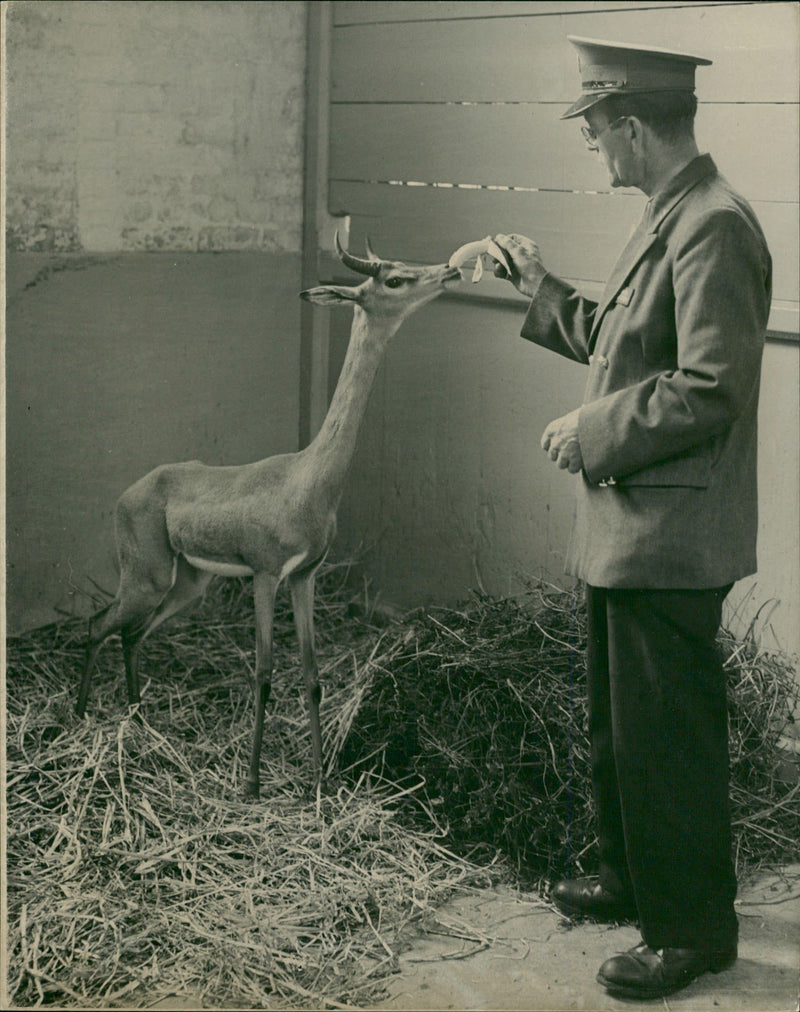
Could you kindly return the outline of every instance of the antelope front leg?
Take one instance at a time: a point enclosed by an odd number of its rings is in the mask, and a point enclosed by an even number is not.
[[[273,626],[274,604],[278,583],[277,579],[268,574],[259,574],[254,581],[254,595],[256,622],[256,664],[254,702],[255,708],[254,732],[250,765],[244,792],[245,797],[258,798],[260,791],[260,762],[266,706],[270,696],[273,665]]]
[[[84,660],[78,696],[75,708],[76,715],[81,718],[84,717],[90,689],[91,677],[97,657],[102,645],[102,641],[97,643],[87,643],[85,650]]]
[[[121,636],[129,707],[137,706],[141,701],[138,670],[141,644],[143,637],[143,632],[141,628],[132,632],[126,628],[121,631]]]
[[[315,569],[309,573],[304,573],[290,578],[290,587],[292,596],[295,624],[300,647],[302,664],[306,688],[306,695],[310,724],[312,751],[316,784],[322,782],[322,745],[319,710],[322,692],[319,680],[315,646],[314,615]]]

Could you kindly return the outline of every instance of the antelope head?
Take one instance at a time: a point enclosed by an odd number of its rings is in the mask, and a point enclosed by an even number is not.
[[[354,286],[324,285],[301,292],[301,297],[315,304],[329,306],[356,303],[369,315],[395,318],[400,321],[420,307],[443,293],[448,283],[461,281],[461,274],[457,267],[446,264],[431,266],[408,265],[400,261],[385,260],[377,256],[366,241],[367,258],[357,257],[343,248],[337,231],[335,238],[336,249],[340,260],[345,266],[367,278],[361,284]]]

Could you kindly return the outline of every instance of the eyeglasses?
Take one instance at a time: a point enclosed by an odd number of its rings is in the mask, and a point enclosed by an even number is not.
[[[585,141],[591,147],[596,148],[598,139],[603,133],[612,128],[622,121],[628,118],[627,116],[621,116],[604,127],[599,132],[595,132],[590,126],[582,125],[580,129]]]

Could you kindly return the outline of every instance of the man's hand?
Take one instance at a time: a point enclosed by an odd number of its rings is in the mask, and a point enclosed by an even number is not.
[[[578,434],[579,408],[548,424],[541,439],[541,446],[549,455],[551,460],[558,463],[559,468],[565,469],[574,474],[579,472],[583,467],[583,461]]]
[[[532,298],[538,288],[541,279],[547,272],[544,266],[536,243],[524,236],[516,234],[498,234],[493,237],[495,242],[503,249],[513,270],[510,280],[520,293]],[[498,264],[493,271],[497,277],[509,278],[503,266]]]

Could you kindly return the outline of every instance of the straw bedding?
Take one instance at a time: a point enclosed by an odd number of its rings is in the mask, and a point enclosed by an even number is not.
[[[142,721],[127,715],[119,644],[112,640],[103,650],[84,722],[72,715],[85,625],[71,620],[12,641],[8,645],[7,704],[8,994],[15,1006],[141,1007],[169,994],[192,994],[212,1008],[362,1008],[378,1001],[410,929],[421,924],[453,891],[484,885],[501,875],[541,882],[563,870],[590,867],[594,847],[582,691],[583,614],[576,594],[537,586],[522,600],[494,600],[479,594],[459,609],[430,608],[387,624],[376,621],[366,594],[352,591],[353,569],[328,566],[319,581],[317,619],[321,673],[326,689],[321,713],[329,783],[320,793],[311,788],[310,744],[290,611],[283,595],[276,613],[276,672],[263,756],[261,801],[240,801],[252,731],[253,616],[249,583],[220,580],[196,611],[156,633],[144,648]],[[732,791],[739,871],[794,858],[800,827],[797,786],[782,780],[777,738],[798,700],[790,663],[726,636],[722,643],[731,673]]]
[[[500,850],[510,859],[519,878],[530,885],[597,869],[585,704],[585,612],[581,594],[536,584],[517,600],[497,600],[478,594],[462,608],[432,608],[408,621],[403,633],[414,645],[395,658],[390,671],[373,681],[362,701],[343,752],[343,760],[358,765],[360,754],[379,754],[382,774],[394,780],[424,779],[432,808],[438,802],[449,829],[449,838],[459,851],[475,855]],[[764,865],[796,861],[800,852],[800,787],[778,744],[782,734],[800,715],[800,691],[790,658],[761,651],[750,634],[741,643],[723,629],[718,640],[728,674],[732,813],[737,874],[744,877]]]

